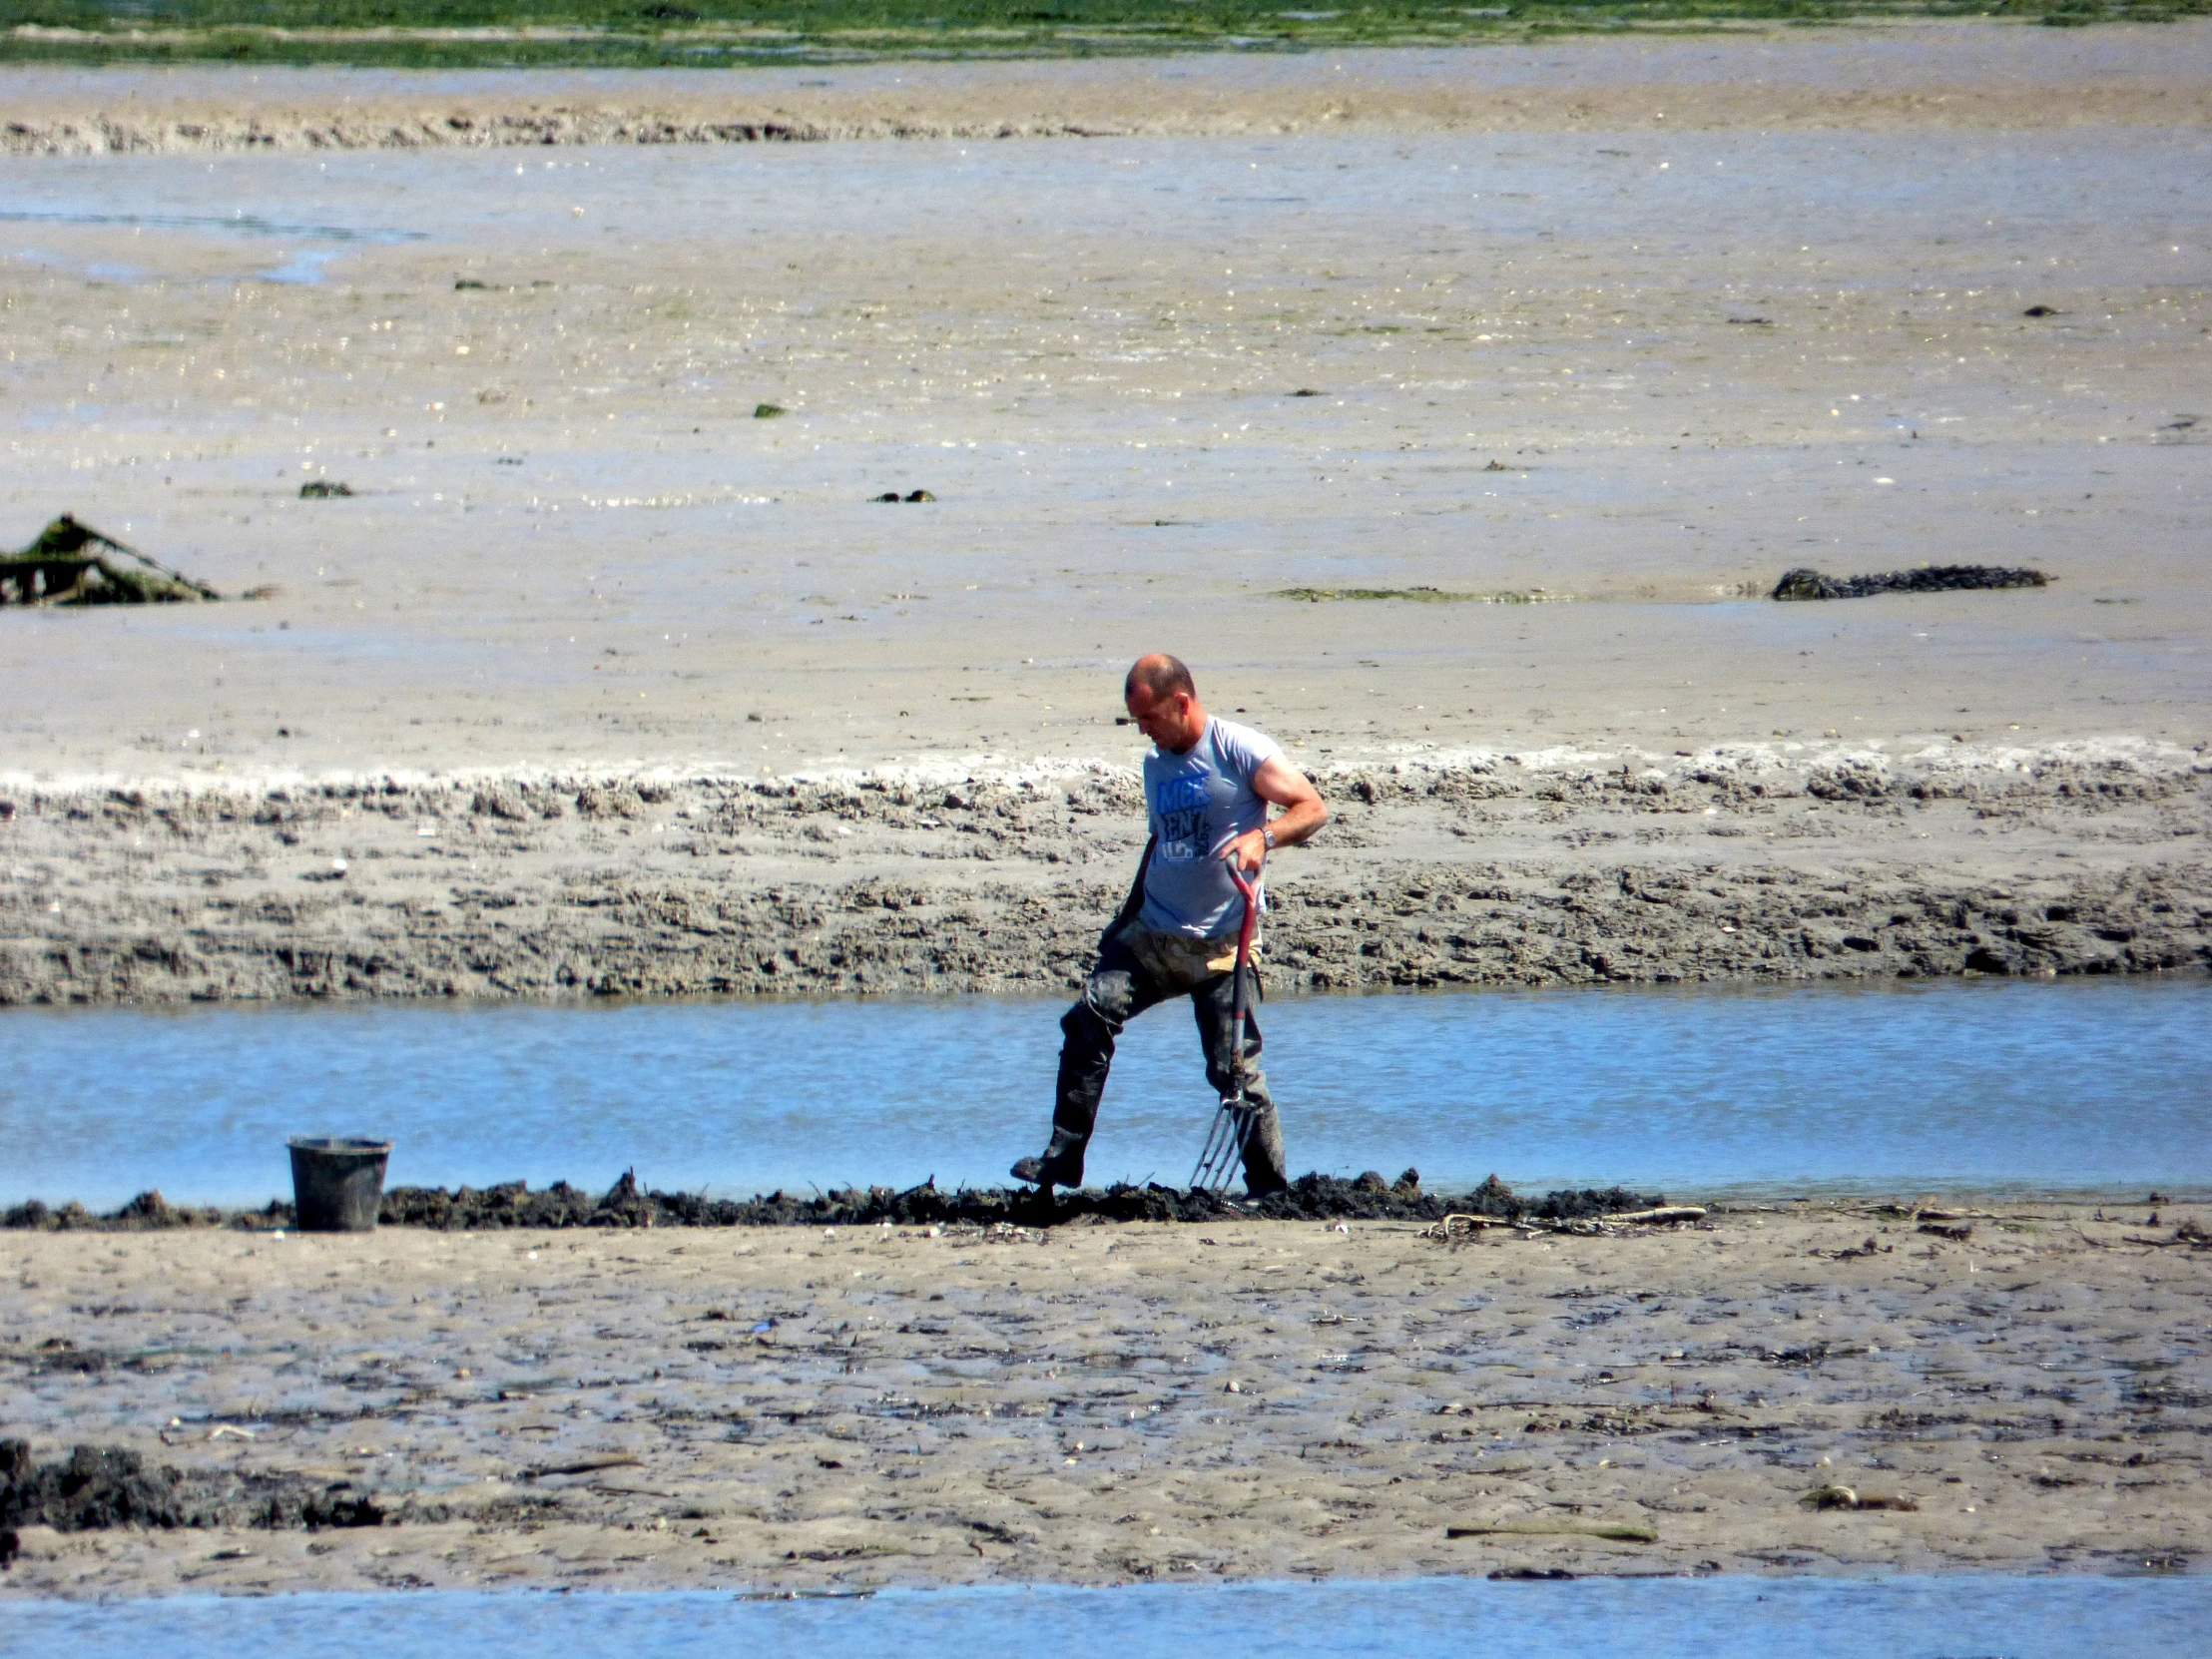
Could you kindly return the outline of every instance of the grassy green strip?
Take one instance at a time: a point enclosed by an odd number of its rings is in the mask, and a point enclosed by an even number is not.
[[[2212,13],[2212,0],[1597,0],[1475,6],[1404,0],[1332,6],[1321,0],[1287,6],[1267,0],[0,0],[0,62],[328,64],[373,67],[658,67],[827,63],[884,59],[1117,56],[1212,50],[1293,51],[1361,44],[1476,43],[1572,32],[1717,28],[1746,23],[1831,23],[1865,19],[1993,16],[2064,26],[2110,21],[2161,21]]]

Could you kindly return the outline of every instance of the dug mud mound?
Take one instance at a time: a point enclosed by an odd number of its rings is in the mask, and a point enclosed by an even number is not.
[[[1009,1225],[1039,1227],[1094,1221],[1216,1222],[1241,1215],[1273,1220],[1390,1220],[1436,1222],[1448,1214],[1474,1215],[1511,1222],[1577,1220],[1659,1207],[1665,1199],[1620,1188],[1552,1192],[1537,1200],[1520,1196],[1492,1177],[1472,1192],[1451,1196],[1423,1192],[1416,1171],[1408,1170],[1393,1183],[1371,1171],[1353,1180],[1313,1173],[1255,1204],[1226,1200],[1204,1191],[1124,1184],[1052,1194],[1024,1188],[938,1189],[933,1180],[905,1190],[882,1187],[835,1189],[807,1198],[779,1192],[738,1200],[641,1190],[630,1172],[598,1199],[564,1182],[534,1193],[521,1181],[483,1189],[396,1188],[384,1196],[380,1223],[446,1230],[504,1228]]]
[[[240,1214],[215,1207],[178,1207],[170,1205],[158,1189],[142,1193],[115,1211],[97,1215],[75,1200],[53,1209],[40,1200],[31,1199],[0,1212],[0,1228],[29,1231],[72,1231],[137,1232],[227,1225],[241,1220]]]
[[[27,1440],[0,1441],[0,1524],[11,1526],[37,1524],[70,1531],[126,1525],[172,1527],[188,1523],[188,1510],[181,1492],[181,1478],[174,1469],[147,1470],[137,1451],[79,1445],[66,1458],[40,1464],[33,1461]]]
[[[27,1440],[0,1440],[0,1528],[42,1525],[66,1532],[133,1526],[165,1528],[245,1526],[270,1529],[380,1525],[386,1511],[342,1482],[328,1485],[290,1475],[236,1473],[188,1479],[173,1467],[149,1468],[136,1450],[79,1444],[64,1458],[36,1463]]]
[[[1770,597],[1779,601],[1802,601],[1869,597],[1882,594],[2046,587],[2051,579],[2044,573],[2033,569],[1967,565],[1952,565],[1839,578],[1803,566],[1784,573]]]
[[[1416,1170],[1406,1170],[1394,1183],[1372,1171],[1352,1179],[1308,1173],[1285,1191],[1255,1202],[1227,1199],[1202,1190],[1123,1184],[1048,1195],[1029,1188],[938,1189],[932,1180],[904,1190],[882,1187],[833,1189],[805,1198],[781,1191],[735,1200],[641,1189],[630,1171],[598,1197],[563,1180],[535,1192],[522,1180],[480,1188],[396,1187],[382,1196],[379,1225],[450,1231],[589,1228],[1004,1225],[1039,1227],[1092,1222],[1217,1222],[1233,1218],[1437,1222],[1447,1215],[1469,1215],[1512,1223],[1554,1224],[1657,1209],[1667,1200],[1622,1188],[1558,1190],[1533,1199],[1516,1193],[1492,1176],[1473,1191],[1449,1196],[1423,1191]],[[127,1232],[181,1227],[289,1228],[297,1223],[292,1205],[279,1199],[257,1211],[169,1207],[155,1191],[101,1216],[74,1202],[54,1207],[34,1199],[0,1214],[0,1226],[10,1230]],[[82,1369],[86,1363],[64,1355],[48,1363]]]

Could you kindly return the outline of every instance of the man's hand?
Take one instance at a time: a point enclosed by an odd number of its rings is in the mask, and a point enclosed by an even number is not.
[[[1255,830],[1236,837],[1225,851],[1223,860],[1248,878],[1256,874],[1261,867],[1268,850],[1263,832]]]
[[[1264,800],[1285,810],[1267,829],[1273,831],[1276,847],[1295,845],[1306,840],[1327,823],[1329,809],[1305,777],[1279,755],[1265,762],[1253,779],[1253,790]],[[1223,856],[1247,877],[1260,869],[1268,848],[1264,832],[1255,830],[1235,838]]]

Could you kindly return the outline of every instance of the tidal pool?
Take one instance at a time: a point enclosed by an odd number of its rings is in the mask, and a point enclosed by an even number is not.
[[[258,1203],[288,1191],[287,1135],[366,1134],[392,1139],[391,1185],[569,1181],[604,1187],[631,1166],[648,1185],[721,1194],[851,1185],[1002,1184],[1007,1163],[1044,1140],[1058,1038],[1056,1001],[941,1000],[15,1011],[0,1015],[0,1203],[37,1197],[111,1207],[150,1187],[181,1203]],[[1261,1024],[1295,1170],[1418,1169],[1433,1190],[1497,1175],[1520,1188],[1622,1184],[1673,1196],[1959,1190],[2175,1196],[2212,1187],[2212,986],[2195,979],[1307,997],[1267,1004]],[[1212,1111],[1188,1015],[1165,1006],[1129,1028],[1087,1172],[1092,1180],[1186,1181]]]
[[[491,1644],[509,1652],[551,1649],[649,1659],[742,1651],[758,1659],[860,1652],[881,1659],[959,1654],[962,1659],[1073,1659],[1269,1649],[1339,1658],[1451,1651],[1682,1654],[1719,1659],[2077,1659],[2089,1634],[2097,1647],[2180,1654],[2198,1651],[2212,1606],[2212,1579],[1978,1577],[1858,1579],[1664,1578],[1521,1584],[1459,1579],[941,1590],[832,1601],[753,1602],[719,1593],[564,1595],[434,1592],[9,1605],[0,1626],[0,1655],[122,1651],[152,1645],[171,1659],[252,1651],[313,1652],[325,1659],[409,1659]]]

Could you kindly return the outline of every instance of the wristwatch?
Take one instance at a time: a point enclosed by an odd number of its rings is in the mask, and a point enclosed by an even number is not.
[[[1270,850],[1274,850],[1278,844],[1275,832],[1272,828],[1263,828],[1263,839],[1265,847]]]

